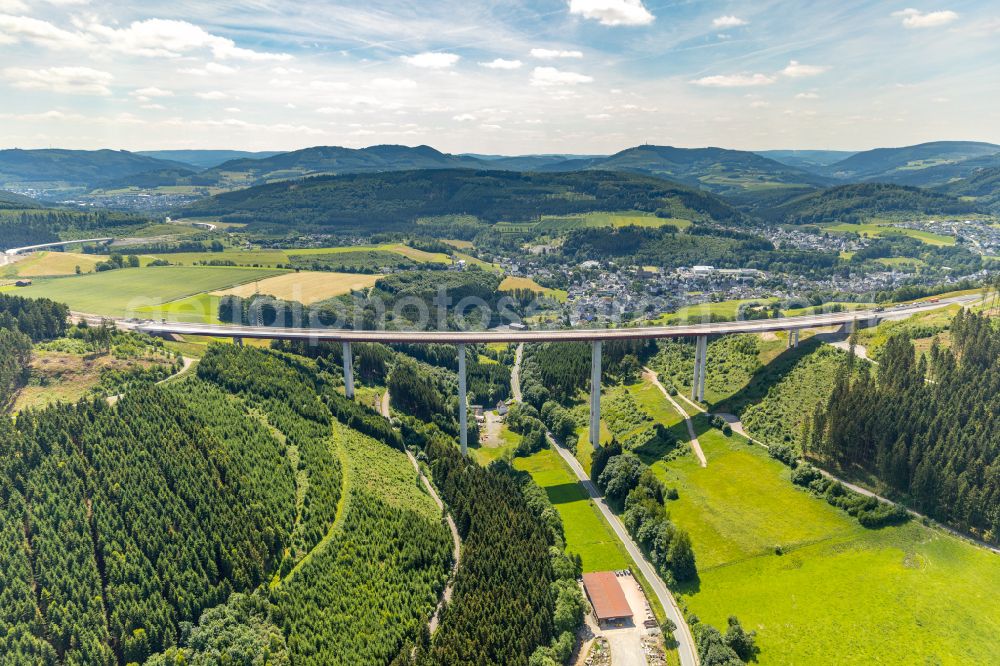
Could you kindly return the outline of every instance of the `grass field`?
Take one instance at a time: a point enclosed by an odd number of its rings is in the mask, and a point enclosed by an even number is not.
[[[680,498],[667,505],[675,522],[691,533],[701,581],[686,591],[685,602],[702,620],[721,627],[730,613],[739,616],[745,628],[757,630],[761,664],[991,664],[1000,650],[1000,606],[992,602],[1000,592],[1000,557],[915,523],[878,530],[865,530],[849,516],[790,484],[786,467],[768,457],[762,448],[746,444],[737,436],[728,439],[712,429],[698,436],[710,463],[702,469],[688,456],[653,468],[669,484],[678,487]],[[785,554],[774,553],[780,544]]]
[[[623,546],[613,533],[574,475],[555,450],[545,449],[525,458],[515,458],[514,463],[516,468],[530,473],[532,477],[545,491],[562,518],[568,550],[580,554],[585,572],[630,568],[631,561]]]
[[[319,248],[311,248],[291,249],[285,251],[288,256],[305,255],[316,255],[373,250],[378,250],[396,253],[417,262],[424,263],[451,263],[450,257],[443,253],[432,253],[410,247],[401,243],[386,243],[377,245],[367,245]]]
[[[201,293],[195,295],[158,305],[147,306],[137,309],[137,316],[141,318],[164,318],[174,321],[193,323],[217,324],[221,322],[218,317],[218,311],[220,296],[208,293]]]
[[[542,294],[550,297],[560,302],[565,302],[567,298],[567,292],[562,290],[547,288],[540,285],[531,278],[506,276],[499,286],[499,291],[510,291],[527,289],[538,294]]]
[[[664,314],[655,320],[655,324],[662,325],[670,325],[681,324],[686,322],[703,320],[711,317],[732,320],[736,319],[740,306],[746,303],[752,303],[765,304],[775,302],[774,298],[732,300],[717,302],[712,302],[682,307],[675,313]]]
[[[164,253],[149,255],[153,258],[166,260],[173,264],[186,265],[194,265],[201,262],[217,260],[230,261],[243,266],[255,265],[269,267],[287,264],[289,259],[285,251],[268,249],[250,250],[228,248],[221,252],[198,252]]]
[[[232,295],[244,297],[252,296],[256,293],[266,294],[280,299],[300,302],[306,305],[331,298],[357,290],[363,290],[372,287],[382,275],[376,275],[307,271],[300,271],[268,277],[257,282],[251,282],[211,292],[215,296]]]
[[[537,231],[563,231],[571,229],[593,227],[618,227],[631,226],[658,227],[671,225],[680,230],[687,228],[693,223],[689,220],[674,218],[663,218],[641,211],[625,211],[621,212],[592,212],[572,215],[558,216],[544,215],[536,227]]]
[[[106,256],[67,252],[40,251],[3,268],[3,276],[31,277],[75,275],[77,266],[84,273],[92,271],[97,263],[106,259]]]
[[[938,246],[951,246],[956,242],[954,237],[937,234],[920,230],[895,227],[885,224],[874,223],[860,224],[839,223],[837,224],[822,225],[823,231],[836,232],[853,232],[862,236],[875,237],[893,234],[903,235],[918,239],[927,244]]]
[[[155,318],[155,313],[162,304],[191,296],[277,275],[275,270],[226,267],[170,267],[124,269],[67,277],[35,280],[34,285],[17,290],[20,295],[37,298],[44,297],[68,304],[71,310],[91,314],[113,316],[144,316]]]

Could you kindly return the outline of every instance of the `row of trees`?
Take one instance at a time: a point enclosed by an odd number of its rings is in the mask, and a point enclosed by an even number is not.
[[[688,533],[672,524],[664,504],[666,498],[677,497],[676,490],[665,488],[654,472],[633,453],[623,450],[615,439],[611,443],[596,450],[593,455],[591,467],[591,480],[600,488],[611,503],[624,508],[623,521],[630,533],[649,555],[652,562],[667,583],[694,581],[697,577],[695,558]]]
[[[67,322],[69,311],[66,305],[47,299],[30,299],[13,295],[0,293],[0,328],[20,331],[36,342],[51,340],[64,335],[67,329]]]
[[[875,476],[886,491],[907,501],[919,511],[992,542],[1000,541],[1000,342],[1000,333],[988,317],[959,311],[951,325],[951,349],[934,344],[926,355],[916,356],[911,342],[903,335],[892,336],[882,349],[877,380],[865,368],[853,373],[854,355],[848,357],[838,375],[833,392],[826,406],[820,406],[803,431],[803,452],[822,463],[849,470],[860,469]]]

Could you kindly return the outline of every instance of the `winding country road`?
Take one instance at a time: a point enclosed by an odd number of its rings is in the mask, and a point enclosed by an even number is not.
[[[643,377],[647,379],[659,389],[667,400],[682,417],[684,419],[688,432],[692,449],[699,461],[702,467],[707,467],[707,460],[702,450],[694,429],[692,420],[687,413],[673,398],[660,382],[657,373],[647,367],[643,367]]]

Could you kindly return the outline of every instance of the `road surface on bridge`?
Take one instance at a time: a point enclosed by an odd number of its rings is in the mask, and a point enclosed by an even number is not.
[[[944,299],[937,302],[924,302],[880,310],[864,310],[772,319],[739,321],[691,325],[608,328],[587,328],[536,330],[491,329],[484,331],[424,331],[358,330],[326,328],[293,328],[172,322],[148,322],[135,325],[135,330],[150,334],[180,334],[222,337],[300,340],[335,342],[424,343],[434,344],[487,343],[499,342],[514,343],[569,341],[603,341],[625,339],[657,339],[751,333],[837,326],[852,323],[876,323],[882,320],[900,318],[962,302],[973,296]]]

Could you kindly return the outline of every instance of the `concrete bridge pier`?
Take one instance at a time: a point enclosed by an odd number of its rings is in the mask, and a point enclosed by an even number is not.
[[[589,433],[591,445],[596,449],[600,447],[600,407],[601,385],[601,358],[602,344],[600,340],[596,340],[592,342],[592,362],[591,385],[590,408],[590,429]]]
[[[346,398],[353,399],[355,394],[354,387],[353,362],[352,349],[351,342],[347,341],[342,343],[343,369]]]
[[[797,348],[799,344],[799,335],[800,331],[797,329],[793,329],[788,332],[788,348]]]
[[[233,336],[232,341],[235,346],[242,347],[243,345],[243,338],[241,337],[237,337]]]
[[[457,344],[458,360],[458,374],[459,408],[460,444],[461,453],[464,457],[468,455],[467,401],[466,374],[466,350],[464,342]]]
[[[695,401],[703,401],[707,360],[707,336],[702,335],[696,338],[696,351],[694,367],[694,374],[691,397]]]

